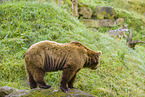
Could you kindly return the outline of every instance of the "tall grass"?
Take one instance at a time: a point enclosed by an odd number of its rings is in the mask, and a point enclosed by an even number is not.
[[[95,71],[88,69],[82,69],[78,74],[75,84],[76,87],[82,90],[97,96],[145,96],[145,86],[145,76],[144,78],[145,72],[145,55],[144,51],[145,47],[140,45],[136,47],[136,50],[133,50],[127,47],[125,40],[120,41],[116,39],[111,37],[104,33],[94,32],[86,27],[80,22],[72,16],[64,9],[62,9],[66,7],[59,8],[55,3],[43,2],[41,5],[37,2],[19,1],[21,2],[7,2],[0,4],[0,49],[1,47],[0,54],[0,86],[10,86],[21,89],[29,89],[27,82],[27,76],[25,72],[24,59],[23,55],[30,46],[35,43],[42,40],[49,40],[64,43],[72,41],[79,41],[81,42],[90,48],[96,51],[101,51],[104,53],[101,57],[101,66]],[[60,72],[55,72],[47,73],[45,77],[47,84],[51,84],[53,87],[58,88],[60,84],[61,75],[62,71],[58,71]],[[138,24],[138,25],[142,25],[142,22]],[[124,13],[125,16],[129,14]]]

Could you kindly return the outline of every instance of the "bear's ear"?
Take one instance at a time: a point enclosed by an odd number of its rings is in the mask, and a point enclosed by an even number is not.
[[[99,56],[103,54],[101,53],[103,52],[99,51],[97,53]]]

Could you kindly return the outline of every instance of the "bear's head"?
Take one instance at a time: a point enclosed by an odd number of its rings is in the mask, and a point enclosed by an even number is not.
[[[88,58],[84,66],[85,67],[87,67],[94,70],[97,69],[100,64],[100,55],[103,53],[100,51],[96,52],[92,52],[88,54]]]

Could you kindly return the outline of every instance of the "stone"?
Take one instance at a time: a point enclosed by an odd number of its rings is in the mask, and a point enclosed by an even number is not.
[[[100,27],[113,27],[115,25],[113,20],[105,19],[103,20],[99,20],[99,23]]]
[[[123,29],[123,27],[120,27],[120,28],[116,30],[112,30],[108,31],[108,34],[111,36],[115,37],[119,39],[123,39],[123,35],[126,34],[124,33],[130,31],[127,29]]]
[[[96,27],[94,28],[103,27],[111,27],[115,25],[114,20],[105,19],[103,20],[97,20],[87,19],[83,19],[83,23],[88,27]]]
[[[94,8],[93,17],[95,19],[100,19],[98,20],[109,19],[114,20],[115,17],[117,17],[117,15],[113,7],[108,7],[100,6],[96,6],[95,10]]]
[[[145,25],[145,18],[143,18],[142,21]]]
[[[4,96],[7,97],[22,97],[29,94],[31,92],[28,90],[22,90],[16,89],[16,90],[9,94],[10,95]]]
[[[43,89],[37,88],[28,90],[24,90],[14,89],[10,87],[0,87],[0,97],[96,97],[93,95],[91,95],[85,92],[78,89],[69,89],[67,93],[62,92],[59,88],[59,90],[53,89],[55,88]]]
[[[86,19],[90,19],[93,13],[92,9],[87,5],[85,4],[79,4],[79,14],[81,18],[81,16]]]
[[[83,19],[83,23],[88,27],[97,27],[95,28],[100,27],[99,22],[99,20],[86,19]]]
[[[133,4],[133,1],[131,0],[126,0],[128,3]]]
[[[33,92],[28,93],[30,94],[25,95],[25,97],[28,97],[32,95],[35,97],[39,97],[43,96],[44,97],[49,97],[47,96],[52,97],[96,97],[94,96],[89,94],[78,89],[68,89],[70,90],[66,93],[62,92],[59,88],[59,90],[52,89],[54,88],[48,89],[40,89],[36,88],[38,89],[33,89]]]
[[[97,32],[99,31],[95,28],[88,28],[91,30],[95,32]]]
[[[0,97],[4,97],[12,92],[14,89],[10,87],[4,86],[5,87],[0,87]]]
[[[116,21],[116,25],[122,26],[124,23],[124,18],[119,18],[117,19],[116,19],[115,23]]]

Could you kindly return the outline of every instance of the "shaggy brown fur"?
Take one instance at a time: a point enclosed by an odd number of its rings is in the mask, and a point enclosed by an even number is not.
[[[68,91],[68,87],[70,88],[74,88],[73,84],[75,80],[77,72],[81,69],[81,68],[86,67],[93,69],[95,69],[99,66],[100,62],[100,58],[101,52],[102,51],[96,52],[88,48],[84,45],[79,42],[75,41],[68,43],[64,43],[64,44],[51,41],[42,41],[33,45],[29,48],[25,54],[25,67],[27,72],[30,85],[31,88],[36,88],[38,85],[40,88],[44,88],[46,89],[51,87],[50,85],[46,85],[46,83],[44,79],[45,73],[46,72],[61,70],[63,70],[63,73],[61,81],[61,85],[60,87],[62,91],[66,92]]]

